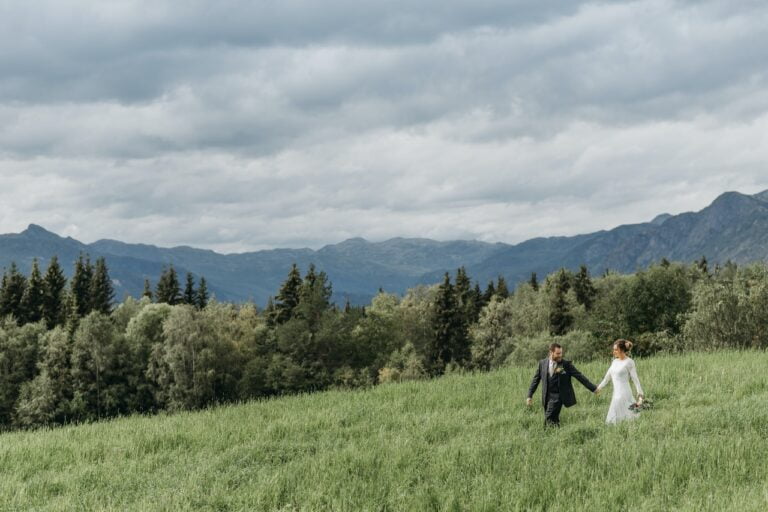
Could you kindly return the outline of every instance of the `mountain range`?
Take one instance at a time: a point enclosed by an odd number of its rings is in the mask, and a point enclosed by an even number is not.
[[[585,263],[593,273],[609,269],[624,273],[631,273],[663,258],[678,261],[692,261],[704,256],[712,263],[730,261],[744,263],[768,260],[768,191],[753,195],[727,191],[701,211],[675,215],[661,214],[651,221],[577,236],[536,238],[515,245],[474,241],[436,241],[428,239],[396,238],[381,242],[370,242],[358,237],[318,249],[277,249],[226,255],[186,246],[167,248],[104,239],[87,245],[70,237],[65,238],[33,224],[21,233],[0,235],[0,266],[7,267],[13,260],[27,273],[35,257],[44,269],[52,255],[57,255],[68,276],[81,252],[89,254],[92,260],[100,256],[106,257],[118,301],[126,295],[140,296],[146,278],[154,284],[164,268],[172,263],[183,279],[186,272],[205,277],[211,291],[218,300],[241,302],[250,300],[263,305],[279,288],[294,262],[305,272],[311,262],[327,273],[333,285],[334,298],[339,304],[348,299],[354,304],[367,304],[380,288],[392,293],[402,293],[412,286],[438,282],[445,271],[453,272],[460,266],[465,266],[471,278],[484,284],[502,274],[510,285],[529,279],[531,271],[543,276],[562,267],[574,269]]]

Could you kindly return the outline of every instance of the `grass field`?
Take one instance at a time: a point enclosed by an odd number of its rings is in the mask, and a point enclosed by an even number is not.
[[[90,425],[0,435],[0,509],[5,510],[473,510],[692,510],[768,510],[768,352],[722,352],[637,360],[640,379],[656,407],[634,422],[612,427],[603,425],[611,390],[595,398],[576,382],[578,406],[562,411],[560,430],[544,429],[541,405],[527,409],[523,400],[534,369],[505,369],[486,374],[454,375],[434,381],[387,385],[365,391],[320,393],[167,416],[126,418]],[[607,368],[609,360],[577,366],[597,384]]]

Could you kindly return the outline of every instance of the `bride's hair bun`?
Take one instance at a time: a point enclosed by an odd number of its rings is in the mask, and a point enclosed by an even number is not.
[[[619,339],[614,342],[614,346],[615,346],[620,349],[624,352],[626,353],[630,351],[631,350],[633,346],[633,342],[623,339]]]

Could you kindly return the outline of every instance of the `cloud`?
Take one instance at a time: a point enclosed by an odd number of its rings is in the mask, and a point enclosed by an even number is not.
[[[186,244],[233,252],[275,246],[319,246],[353,236],[382,239],[396,235],[514,242],[535,236],[573,234],[702,207],[727,188],[755,192],[768,187],[765,175],[768,91],[761,49],[768,45],[768,7],[754,0],[735,4],[717,1],[551,2],[452,2],[268,1],[262,2],[81,2],[77,10],[56,2],[5,3],[0,12],[0,230],[17,231],[31,222],[89,241],[104,237],[166,245]]]

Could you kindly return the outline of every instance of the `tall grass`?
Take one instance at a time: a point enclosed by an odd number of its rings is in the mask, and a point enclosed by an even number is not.
[[[766,352],[726,352],[661,357],[637,361],[641,381],[657,407],[636,421],[610,427],[603,424],[611,393],[596,398],[576,383],[578,406],[562,411],[560,429],[544,429],[540,402],[528,410],[523,399],[535,365],[474,375],[451,375],[435,381],[387,385],[364,391],[319,393],[168,416],[123,418],[103,423],[0,435],[0,507],[4,510],[475,510],[767,510],[768,504],[768,356]],[[597,384],[608,365],[608,360],[577,366]]]

